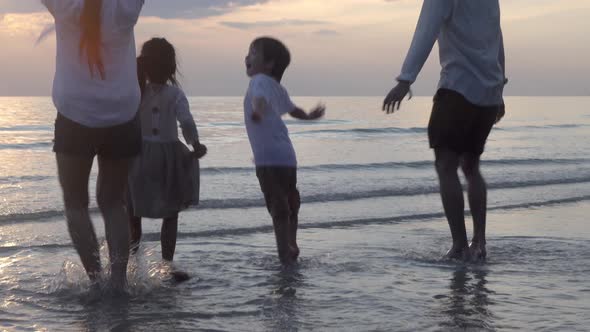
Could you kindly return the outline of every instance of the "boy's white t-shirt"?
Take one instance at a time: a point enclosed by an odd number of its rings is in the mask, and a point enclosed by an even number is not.
[[[109,127],[124,123],[132,119],[137,113],[140,101],[140,93],[137,78],[137,70],[134,31],[144,0],[111,0],[102,2],[101,28],[102,38],[101,49],[105,72],[105,80],[101,80],[96,70],[92,76],[86,57],[80,53],[80,40],[81,36],[80,17],[84,4],[84,0],[41,0],[54,17],[57,39],[56,67],[52,94],[54,103],[59,113],[71,120],[88,127]]]
[[[297,167],[297,162],[295,152],[286,126],[281,117],[282,115],[294,111],[296,107],[291,100],[285,88],[272,77],[262,74],[252,76],[244,102],[244,110],[245,122],[248,135],[253,152],[256,166],[276,166]],[[262,115],[261,120],[258,124],[252,120],[253,106],[253,101],[255,97],[261,97],[265,99],[267,105],[266,109]]]

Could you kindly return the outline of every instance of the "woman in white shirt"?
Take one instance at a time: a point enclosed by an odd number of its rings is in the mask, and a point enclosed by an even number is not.
[[[124,191],[128,173],[129,160],[139,152],[141,144],[140,126],[136,116],[140,100],[140,93],[137,80],[134,28],[145,0],[41,0],[55,18],[57,41],[56,70],[53,87],[53,100],[58,112],[55,127],[54,151],[56,155],[60,183],[63,190],[66,218],[72,241],[92,282],[97,284],[102,271],[97,240],[88,209],[89,204],[88,183],[94,157],[98,158],[99,172],[97,182],[97,202],[104,219],[106,238],[108,243],[111,268],[111,283],[114,290],[123,290],[126,284],[129,232],[124,203]]]

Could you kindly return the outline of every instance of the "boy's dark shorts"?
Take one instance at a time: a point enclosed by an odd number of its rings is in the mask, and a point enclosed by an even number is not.
[[[434,149],[441,148],[447,148],[459,154],[468,153],[479,155],[483,153],[487,138],[495,122],[501,106],[478,106],[471,103],[461,94],[452,90],[444,89],[439,89],[434,98],[434,103],[428,127],[428,132],[430,147]]]
[[[118,159],[129,158],[135,156],[140,153],[142,140],[141,131],[141,125],[138,116],[128,122],[111,127],[101,128],[94,128],[85,126],[73,121],[58,113],[55,123],[54,141],[53,152],[77,156],[93,157],[97,155],[110,159]]]
[[[300,202],[299,192],[297,188],[297,167],[262,166],[262,167],[256,167],[256,174],[260,184],[261,189],[264,195],[267,208],[271,214],[277,209],[287,208],[284,203],[288,202],[289,213],[298,213]]]

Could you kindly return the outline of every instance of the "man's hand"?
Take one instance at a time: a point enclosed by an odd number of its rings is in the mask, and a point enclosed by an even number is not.
[[[383,107],[383,111],[384,111],[388,114],[394,113],[396,109],[396,103],[397,105],[397,110],[399,110],[402,101],[409,92],[409,96],[408,100],[412,99],[412,94],[410,88],[410,83],[405,81],[400,81],[389,93],[386,97],[384,101]]]
[[[193,146],[194,150],[193,155],[194,153],[195,158],[200,159],[206,155],[207,153],[207,147],[204,145],[199,143],[195,143]]]

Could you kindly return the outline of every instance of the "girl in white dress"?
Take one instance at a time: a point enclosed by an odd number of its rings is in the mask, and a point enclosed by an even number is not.
[[[141,154],[132,163],[129,178],[129,204],[131,236],[131,247],[133,251],[137,250],[142,235],[141,217],[163,219],[161,234],[162,256],[165,261],[172,262],[176,245],[178,215],[180,211],[199,202],[199,159],[206,154],[206,147],[200,143],[195,122],[190,112],[188,100],[178,85],[176,78],[177,67],[175,49],[165,38],[154,38],[144,44],[138,59],[138,75],[142,95],[139,113],[143,138]],[[179,140],[177,121],[180,125],[185,141],[195,149],[191,151]]]

